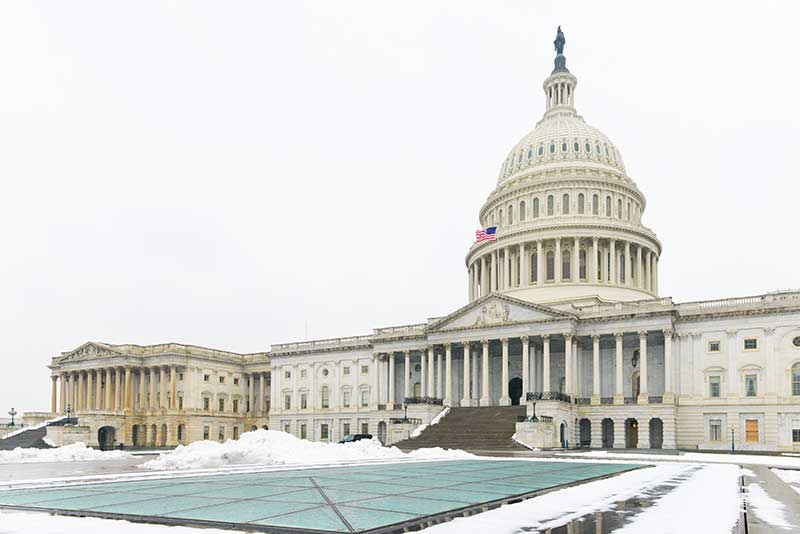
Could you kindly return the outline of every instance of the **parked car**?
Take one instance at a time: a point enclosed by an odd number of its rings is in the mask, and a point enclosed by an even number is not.
[[[338,443],[349,443],[358,441],[363,440],[369,440],[374,437],[370,434],[348,434]]]

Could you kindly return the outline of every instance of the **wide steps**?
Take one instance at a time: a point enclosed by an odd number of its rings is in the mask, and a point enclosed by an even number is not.
[[[29,429],[8,438],[0,439],[0,450],[12,450],[18,447],[27,448],[51,448],[42,440],[46,435],[47,431],[46,427],[35,429]]]

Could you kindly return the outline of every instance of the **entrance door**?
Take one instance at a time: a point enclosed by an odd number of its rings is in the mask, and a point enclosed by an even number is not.
[[[98,444],[101,451],[110,450],[114,449],[116,440],[115,439],[115,427],[105,426],[98,429]]]
[[[749,420],[745,420],[745,439],[746,443],[759,443],[759,429],[758,420]]]
[[[613,448],[614,436],[614,424],[613,420],[609,418],[602,419],[602,448]]]
[[[509,396],[511,401],[511,405],[520,405],[521,398],[524,392],[522,390],[522,379],[518,377],[514,377],[509,382]]]
[[[381,444],[386,445],[387,433],[387,427],[385,422],[381,420],[378,424],[378,438],[381,443]]]
[[[638,444],[638,421],[635,419],[626,419],[626,448],[637,448]]]
[[[560,439],[561,447],[567,449],[568,445],[566,437],[566,423],[562,422],[560,426]]]
[[[585,418],[580,420],[579,424],[580,444],[581,447],[591,447],[591,421]]]

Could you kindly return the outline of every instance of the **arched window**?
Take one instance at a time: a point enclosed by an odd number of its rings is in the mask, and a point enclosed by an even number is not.
[[[583,280],[587,279],[586,256],[586,250],[581,248],[579,255],[579,277]]]
[[[585,202],[584,195],[583,193],[579,193],[578,198],[578,213],[580,214],[584,214],[585,208]]]
[[[538,218],[539,216],[539,201],[538,197],[533,199],[533,212],[532,217],[534,218]]]
[[[621,219],[623,218],[623,204],[621,199],[618,199],[617,211],[618,213],[618,218]]]
[[[792,365],[792,395],[795,396],[800,395],[800,362]]]
[[[570,198],[568,194],[564,194],[562,197],[562,213],[566,215],[570,214]]]
[[[570,274],[571,256],[570,251],[566,250],[562,252],[562,279],[566,280],[570,279]]]
[[[521,222],[526,220],[526,205],[525,201],[521,201],[519,207],[519,219]]]
[[[513,224],[513,205],[509,205],[508,208],[508,224],[511,225]]]
[[[626,265],[624,255],[625,254],[620,254],[619,259],[618,265],[620,266],[619,271],[620,282],[624,285],[626,278],[626,270],[627,272]]]
[[[328,386],[323,386],[321,392],[321,407],[324,408],[329,408],[329,390]]]
[[[612,215],[612,201],[610,196],[606,196],[606,216],[611,217]]]
[[[593,215],[599,215],[599,196],[596,194],[594,194],[592,200],[592,211]]]
[[[544,152],[544,146],[542,145],[540,145],[538,149],[538,156],[542,156]]]
[[[529,160],[531,159],[533,154],[533,150],[532,147],[529,147],[527,157]]]
[[[498,225],[498,226],[502,226],[503,222],[503,209],[499,210]]]
[[[547,215],[550,216],[554,215],[554,199],[553,195],[548,195],[547,200]]]
[[[539,282],[538,277],[538,256],[536,252],[534,252],[531,257],[531,264],[530,262],[531,270],[531,282]]]
[[[629,201],[627,204],[627,214],[626,219],[629,221],[631,218],[631,205]]]
[[[553,251],[548,251],[546,255],[546,281],[554,281],[554,272],[555,268],[554,261],[555,256]]]

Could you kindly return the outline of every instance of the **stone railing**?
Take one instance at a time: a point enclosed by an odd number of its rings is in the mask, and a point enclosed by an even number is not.
[[[614,402],[614,398],[612,397],[601,397],[600,402],[601,400],[601,405],[612,405]]]
[[[422,323],[420,324],[405,325],[375,328],[374,329],[374,335],[379,336],[387,336],[407,334],[414,334],[423,333],[428,323]]]
[[[298,342],[271,345],[271,353],[294,352],[306,352],[336,350],[353,347],[370,345],[370,340],[369,336],[353,336],[349,337],[336,338]]]
[[[605,314],[617,312],[618,313],[629,313],[644,312],[656,310],[661,310],[673,308],[674,304],[671,297],[622,302],[595,304],[580,308],[580,312],[586,314],[591,314],[600,313]]]
[[[552,400],[564,402],[571,403],[571,397],[565,394],[558,392],[528,392],[526,396],[526,401],[541,401]]]
[[[690,314],[705,313],[733,308],[743,308],[776,307],[795,305],[800,306],[800,291],[782,291],[757,296],[739,297],[733,298],[691,302],[676,305],[680,314]]]
[[[631,396],[632,397],[624,397],[624,404],[628,405],[633,404],[637,404],[637,400],[636,398]]]
[[[663,402],[663,396],[648,396],[648,402],[651,404],[662,404]]]
[[[439,405],[443,405],[443,399],[439,398],[431,397],[406,397],[403,402],[407,405],[420,404]]]
[[[553,419],[551,416],[517,416],[517,422],[539,422],[552,423]]]
[[[575,403],[579,405],[588,405],[591,403],[591,399],[587,397],[578,397],[580,398],[575,398]]]

